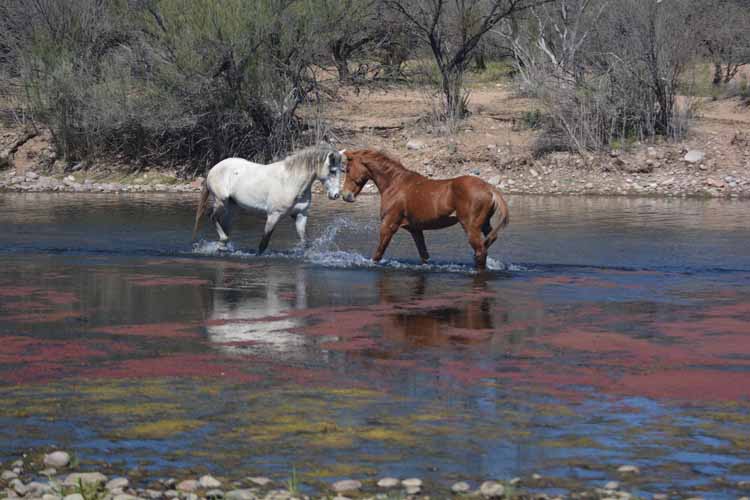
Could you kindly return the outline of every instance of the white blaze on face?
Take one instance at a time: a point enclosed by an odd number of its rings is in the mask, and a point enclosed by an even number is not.
[[[341,164],[335,153],[329,153],[327,157],[326,156],[325,166],[328,173],[323,182],[328,194],[329,199],[337,199],[340,193],[341,171],[342,171]]]

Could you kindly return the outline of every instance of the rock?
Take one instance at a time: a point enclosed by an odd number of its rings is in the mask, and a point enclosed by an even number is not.
[[[0,476],[0,480],[1,479],[5,481],[9,481],[17,478],[18,476],[16,473],[8,470],[5,471],[4,470]]]
[[[76,493],[74,494],[68,495],[63,498],[63,500],[84,500],[84,497],[80,494]]]
[[[393,488],[398,486],[402,482],[398,479],[390,477],[380,479],[377,483],[377,486],[381,488]]]
[[[669,496],[670,495],[664,494],[654,494],[652,497],[653,500],[668,500]]]
[[[593,183],[588,183],[584,185],[585,189],[593,189],[594,186]]]
[[[407,495],[415,495],[419,494],[421,490],[421,486],[408,486],[410,487],[406,487],[405,492],[406,490]]]
[[[68,466],[70,462],[70,456],[67,452],[63,451],[55,451],[51,453],[44,455],[43,461],[45,465],[52,467],[59,468],[63,468]]]
[[[471,489],[469,484],[466,482],[461,481],[463,482],[458,482],[452,485],[451,490],[454,493],[459,494],[468,493]]]
[[[176,486],[177,491],[185,492],[189,493],[194,492],[199,488],[199,481],[190,479],[192,480],[186,480],[179,482]]]
[[[210,475],[204,475],[198,481],[201,488],[206,489],[213,489],[221,487],[221,482],[216,479]]]
[[[97,486],[104,485],[107,481],[107,477],[98,472],[88,472],[86,473],[72,473],[67,476],[63,484],[66,486],[78,486],[79,482],[88,486]]]
[[[607,483],[606,482],[605,489],[610,490],[617,490],[619,487],[619,482],[615,481],[611,481]]]
[[[20,496],[25,496],[29,491],[28,487],[18,478],[12,480],[9,484],[10,488],[14,491]]]
[[[502,484],[494,481],[485,481],[480,487],[479,491],[482,496],[486,498],[501,498],[503,495],[505,490]]]
[[[501,176],[497,175],[498,176],[494,176],[488,180],[488,183],[492,185],[498,185],[500,184],[502,179]]]
[[[538,473],[534,473],[533,475],[532,473],[532,479],[537,481],[542,479],[542,476],[539,474]]]
[[[410,487],[421,487],[423,484],[422,480],[417,478],[409,478],[402,481],[401,482],[402,485],[407,488]]]
[[[515,477],[509,481],[509,484],[513,486],[517,485],[521,482],[521,478],[519,477]]]
[[[639,468],[637,466],[631,465],[621,465],[617,470],[619,473],[624,474],[639,474],[640,472]]]
[[[706,186],[714,187],[720,189],[722,189],[727,186],[724,182],[715,180],[716,179],[709,178],[704,182]]]
[[[122,493],[120,494],[114,495],[111,500],[140,500],[139,497],[134,496],[132,495]]]
[[[237,490],[232,490],[228,492],[224,495],[225,500],[256,500],[257,497],[253,491],[249,489],[239,489]]]
[[[41,471],[40,472],[41,475],[48,476],[53,476],[57,474],[57,470],[55,468],[49,467]]]
[[[34,172],[27,172],[26,174],[26,178],[30,180],[34,180],[40,177],[39,176],[39,175]]]
[[[224,499],[224,493],[222,490],[216,489],[212,489],[207,492],[205,496],[207,500],[220,500]]]
[[[424,148],[425,147],[424,143],[417,141],[412,140],[412,141],[407,142],[406,146],[408,150],[420,150]]]
[[[27,485],[28,492],[32,494],[32,495],[36,497],[40,497],[45,494],[53,493],[53,489],[51,485],[47,483],[43,483],[34,481]]]
[[[111,480],[106,483],[105,488],[110,491],[117,489],[121,489],[123,490],[129,486],[129,481],[127,478],[119,477]]]
[[[252,483],[258,486],[262,487],[267,485],[271,483],[273,481],[272,480],[266,477],[249,477],[246,479]]]
[[[360,490],[363,484],[360,481],[347,479],[348,480],[342,480],[335,482],[332,486],[333,490],[338,493],[348,492],[352,492]]]
[[[538,172],[534,169],[533,168],[529,170],[529,172],[533,177],[537,177],[539,176]]]
[[[42,496],[42,500],[62,500],[62,497],[56,494],[51,494],[47,493],[49,494],[45,494]]]
[[[702,162],[705,157],[705,152],[698,150],[689,150],[683,159],[685,162],[693,164]]]
[[[167,498],[176,498],[180,496],[180,493],[177,491],[172,489],[165,491],[164,496]]]

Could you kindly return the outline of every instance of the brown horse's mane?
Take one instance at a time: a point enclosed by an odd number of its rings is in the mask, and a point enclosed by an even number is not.
[[[421,175],[416,172],[407,168],[399,161],[391,157],[386,153],[380,150],[369,149],[353,150],[351,154],[359,156],[361,161],[370,168],[374,167],[385,174],[389,177],[406,174]]]

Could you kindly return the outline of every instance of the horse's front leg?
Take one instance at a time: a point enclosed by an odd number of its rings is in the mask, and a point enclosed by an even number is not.
[[[294,218],[296,230],[300,241],[303,247],[307,248],[306,234],[307,212],[301,212],[291,216]]]
[[[416,245],[422,262],[426,264],[429,259],[429,254],[427,250],[426,243],[424,237],[423,231],[419,230],[409,230],[412,236]]]
[[[390,217],[391,218],[386,218],[381,222],[380,235],[380,240],[379,245],[372,259],[375,262],[379,262],[382,258],[393,236],[400,226],[400,218]]]
[[[259,245],[258,255],[261,255],[266,249],[270,241],[270,239],[275,228],[280,219],[283,214],[278,212],[273,212],[268,214],[268,215],[264,230],[264,235]]]

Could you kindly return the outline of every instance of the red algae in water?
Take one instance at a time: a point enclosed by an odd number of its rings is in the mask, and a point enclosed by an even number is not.
[[[103,327],[96,327],[96,332],[114,335],[142,337],[155,337],[178,338],[200,338],[200,334],[197,330],[200,325],[195,323],[148,323],[150,324],[126,325],[122,325]]]
[[[109,363],[103,367],[94,369],[82,374],[88,378],[160,378],[183,377],[210,378],[225,378],[237,383],[252,383],[262,381],[263,377],[254,373],[250,373],[228,363],[227,360],[217,355],[206,355],[180,354],[176,355],[139,359],[131,359],[114,363]]]
[[[154,275],[145,275],[141,276],[126,277],[127,281],[137,286],[150,287],[175,286],[205,286],[210,284],[210,281],[205,279],[194,277],[174,277]]]

